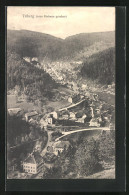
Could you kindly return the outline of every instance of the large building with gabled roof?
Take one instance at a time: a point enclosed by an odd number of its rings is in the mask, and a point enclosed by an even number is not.
[[[27,158],[23,161],[23,171],[28,173],[31,174],[36,174],[40,172],[42,170],[43,166],[44,162],[43,164],[43,159],[41,155],[37,152],[32,152],[34,153],[29,154]]]

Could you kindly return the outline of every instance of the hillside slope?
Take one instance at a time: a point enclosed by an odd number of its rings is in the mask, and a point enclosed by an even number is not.
[[[76,35],[71,36],[66,38],[64,40],[47,34],[36,32],[24,30],[8,30],[7,33],[7,45],[8,49],[12,49],[10,50],[16,52],[22,57],[28,56],[29,57],[37,57],[42,60],[45,56],[46,57],[54,61],[54,60],[61,59],[68,59],[73,58],[77,55],[75,54],[78,53],[88,47],[96,43],[97,42],[103,42],[103,44],[114,44],[115,40],[115,32],[110,32],[90,33],[83,33]]]
[[[64,41],[60,39],[50,35],[37,32],[30,31],[24,30],[19,30],[21,31],[15,30],[8,30],[7,35],[7,45],[8,49],[17,53],[22,57],[26,56],[31,57],[41,57],[48,56],[55,59],[57,51],[61,50],[60,49],[61,43]]]
[[[81,76],[84,78],[89,78],[93,80],[97,80],[101,83],[104,84],[108,84],[108,85],[115,81],[115,50],[112,46],[112,48],[109,48],[103,51],[98,53],[91,56],[87,59],[85,61],[83,64],[81,71]]]
[[[57,87],[57,85],[55,81],[53,80],[52,79],[50,75],[43,70],[41,69],[39,69],[31,64],[23,60],[18,54],[8,51],[7,58],[7,89],[9,90],[14,89],[17,85],[19,89],[19,91],[24,91],[25,94],[32,100],[40,99],[41,101],[43,100],[43,96],[51,98],[51,91],[52,89]]]
[[[68,48],[71,48],[71,50],[79,51],[94,44],[94,43],[103,41],[103,45],[105,43],[114,43],[115,41],[115,33],[112,31],[108,31],[110,32],[104,32],[88,33],[83,33],[67,37],[65,40],[65,42]]]

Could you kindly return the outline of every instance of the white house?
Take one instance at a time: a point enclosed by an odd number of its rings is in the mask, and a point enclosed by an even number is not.
[[[31,58],[29,57],[23,57],[24,60],[28,62],[31,62]]]
[[[58,115],[56,111],[52,112],[50,114],[53,118],[57,119],[58,117]]]
[[[70,114],[69,117],[72,118],[76,118],[76,117],[75,113],[71,112],[68,113]]]
[[[32,152],[34,153],[30,154],[29,155],[23,162],[23,171],[28,173],[31,174],[36,174],[40,172],[42,170],[43,166],[43,159],[39,153],[37,152]]]
[[[31,61],[38,61],[38,58],[37,57],[33,57]]]
[[[21,110],[21,108],[10,108],[9,107],[8,112],[10,115],[14,115],[20,112]]]
[[[76,122],[81,123],[85,123],[85,118],[88,117],[84,114],[81,118],[78,118]]]
[[[85,119],[87,117],[86,114],[83,114],[82,118]]]
[[[74,102],[72,101],[72,97],[69,97],[68,100],[69,104],[70,103]]]
[[[45,121],[49,124],[53,124],[53,119],[50,117],[48,117],[48,119],[47,117]]]
[[[100,127],[100,124],[97,118],[92,118],[90,121],[90,122],[89,126],[98,127]]]
[[[82,84],[82,90],[86,90],[87,86],[88,85]]]

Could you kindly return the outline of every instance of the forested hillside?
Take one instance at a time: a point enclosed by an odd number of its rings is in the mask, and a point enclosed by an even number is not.
[[[77,69],[74,74],[78,74],[85,79],[89,78],[94,81],[95,80],[102,84],[110,84],[114,82],[115,72],[115,49],[113,48],[115,43],[115,32],[85,33],[83,33],[71,36],[64,39],[57,38],[53,36],[47,34],[36,32],[24,30],[8,30],[7,35],[7,45],[8,49],[7,70],[8,74],[7,77],[8,81],[7,84],[8,89],[13,89],[17,83],[21,90],[24,90],[25,94],[29,96],[33,101],[37,96],[40,100],[43,96],[48,97],[52,97],[51,93],[51,89],[58,87],[54,80],[51,77],[50,71],[53,74],[58,73],[61,77],[65,67],[69,71],[75,68],[75,63],[70,64],[70,62],[79,60],[84,64],[78,65]],[[24,61],[22,57],[37,57],[39,62],[44,66],[41,67],[47,66],[49,62],[49,69],[48,74],[42,70],[37,68],[29,63]],[[59,63],[60,67],[56,69],[55,62]],[[67,64],[62,65],[61,62],[66,62],[67,60]],[[68,71],[64,72],[67,76]],[[73,68],[69,69],[71,65]]]
[[[19,30],[21,31],[15,30],[8,30],[7,33],[7,45],[8,49],[17,53],[22,57],[26,56],[31,57],[36,57],[41,58],[47,56],[51,58],[56,58],[57,52],[58,51],[60,51],[61,44],[63,40],[50,35],[36,32],[25,30]]]
[[[81,73],[82,77],[87,78],[89,78],[93,80],[96,80],[103,84],[110,84],[115,81],[115,50],[112,46],[112,48],[107,49],[103,51],[93,55],[85,60],[85,61],[81,70]]]
[[[96,138],[92,137],[85,137],[84,134],[81,138],[81,142],[76,143],[69,146],[69,148],[64,150],[60,155],[60,158],[57,158],[52,169],[47,170],[43,177],[46,179],[50,178],[53,179],[76,179],[82,179],[87,178],[88,175],[92,180],[92,174],[105,170],[112,168],[115,164],[115,137],[114,132],[110,131],[112,132],[105,132],[101,134],[97,137]]]
[[[112,31],[108,31],[110,32],[106,32],[84,33],[79,34],[67,37],[65,40],[65,43],[69,46],[67,47],[71,47],[71,48],[76,50],[77,51],[78,51],[86,47],[88,47],[92,45],[97,42],[101,42],[102,41],[106,43],[114,43],[115,39],[115,33]]]
[[[77,52],[79,53],[79,52],[88,47],[96,43],[96,42],[100,42],[103,41],[103,44],[113,44],[115,40],[115,33],[113,32],[87,33],[82,33],[77,35],[71,36],[65,39],[61,39],[47,34],[36,32],[24,30],[8,30],[7,35],[7,45],[8,49],[12,49],[10,50],[16,52],[22,57],[26,56],[31,57],[38,57],[38,59],[43,60],[45,56],[46,57],[54,61],[54,60],[61,59],[70,59],[75,57]]]
[[[51,95],[51,89],[58,87],[54,80],[50,77],[50,75],[43,70],[41,69],[39,69],[31,64],[23,60],[18,54],[8,51],[7,58],[7,88],[8,90],[13,89],[16,85],[19,86],[20,90],[20,91],[24,91],[24,92],[29,98],[33,100],[37,99],[41,99],[42,101],[43,96],[48,97],[52,96]]]

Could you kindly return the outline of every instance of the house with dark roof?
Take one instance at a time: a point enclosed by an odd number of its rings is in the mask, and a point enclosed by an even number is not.
[[[28,173],[31,174],[36,174],[40,172],[42,170],[43,166],[44,162],[43,164],[43,159],[41,155],[37,152],[32,152],[34,153],[29,154],[27,158],[23,161],[23,171]]]
[[[76,118],[82,118],[84,114],[84,113],[83,109],[82,111],[79,111],[75,114]]]
[[[50,113],[50,117],[52,117],[56,119],[58,118],[58,112],[54,111]]]
[[[25,114],[26,121],[28,121],[32,118],[36,117],[38,114],[36,111],[32,111],[34,112],[30,112]]]
[[[59,141],[59,142],[54,144],[53,147],[54,154],[57,155],[60,153],[62,153],[64,149],[68,149],[69,145],[70,145],[69,141]]]
[[[61,120],[68,120],[69,119],[69,115],[70,115],[68,110],[63,110],[61,111],[60,111],[58,119]]]

